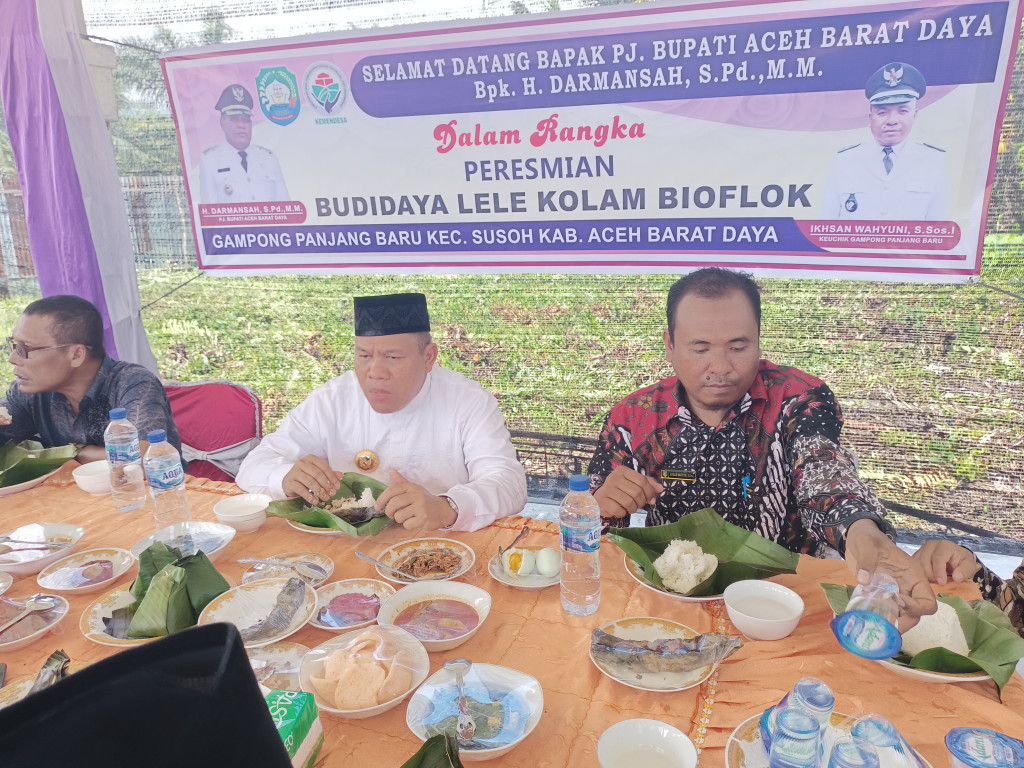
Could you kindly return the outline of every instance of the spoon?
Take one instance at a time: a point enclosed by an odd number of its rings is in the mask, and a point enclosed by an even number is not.
[[[499,546],[498,551],[499,557],[507,551],[515,546],[522,538],[526,536],[529,531],[529,526],[525,524],[520,532],[507,547],[503,548]]]
[[[29,615],[33,613],[51,610],[57,605],[57,600],[52,596],[37,594],[28,599],[24,604],[24,609],[16,616],[0,626],[0,634]]]
[[[294,569],[299,575],[313,580],[320,579],[325,579],[328,575],[326,570],[317,564],[311,562],[289,563],[271,559],[243,558],[236,561],[245,564],[261,564]]]
[[[407,574],[390,565],[384,563],[360,551],[356,550],[354,555],[363,560],[375,564],[398,575],[404,580],[410,581],[431,580],[438,577],[433,576],[426,576],[418,577]]]
[[[473,739],[476,728],[475,722],[469,711],[468,702],[464,690],[464,676],[471,669],[472,663],[466,658],[456,658],[443,662],[443,668],[454,675],[458,692],[458,706],[459,714],[457,718],[457,735],[460,742],[467,742]]]

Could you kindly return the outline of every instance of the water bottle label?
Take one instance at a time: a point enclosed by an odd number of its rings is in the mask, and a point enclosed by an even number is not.
[[[106,444],[106,450],[108,459],[112,464],[136,462],[140,460],[141,456],[139,440],[135,439],[130,445],[114,445]]]
[[[584,553],[590,553],[598,551],[600,544],[600,529],[593,527],[577,532],[565,525],[561,525],[561,545],[563,550]]]
[[[149,485],[154,488],[160,490],[170,490],[184,483],[184,473],[180,464],[167,467],[159,467],[154,469],[148,468],[146,473]]]

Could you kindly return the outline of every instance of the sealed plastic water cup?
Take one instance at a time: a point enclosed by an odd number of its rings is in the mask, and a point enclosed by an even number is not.
[[[946,734],[945,743],[950,755],[951,768],[1024,768],[1024,743],[1008,736],[988,729],[963,727],[953,729]]]
[[[852,595],[845,611],[831,621],[830,626],[843,649],[862,657],[875,660],[892,658],[902,647],[902,637],[897,627],[899,608],[897,600],[899,586],[890,575],[875,573],[868,585],[858,585]]]
[[[868,714],[855,721],[851,727],[850,734],[856,744],[863,746],[872,745],[877,752],[879,764],[888,768],[926,768],[926,764],[920,758],[892,722],[881,714]]]

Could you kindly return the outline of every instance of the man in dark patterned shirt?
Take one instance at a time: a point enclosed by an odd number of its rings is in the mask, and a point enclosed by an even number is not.
[[[758,287],[748,276],[718,268],[706,268],[682,278],[670,288],[664,337],[667,358],[677,375],[629,395],[610,411],[588,471],[603,515],[614,525],[623,525],[630,514],[646,507],[648,525],[670,523],[690,512],[711,506],[725,519],[796,551],[821,556],[833,549],[843,556],[861,580],[879,569],[897,578],[908,618],[936,611],[936,603],[920,565],[896,547],[879,501],[857,475],[855,457],[839,443],[843,418],[832,393],[822,381],[794,368],[780,367],[759,358],[760,298]]]
[[[108,424],[110,408],[121,407],[128,409],[128,417],[143,438],[153,429],[165,429],[168,441],[181,451],[180,440],[164,387],[158,378],[141,365],[115,361],[104,352],[102,319],[97,309],[85,299],[70,295],[55,295],[28,304],[5,346],[16,377],[0,403],[0,441],[37,439],[46,447],[75,443],[84,446],[76,457],[83,462],[106,459],[103,432]],[[145,451],[147,443],[141,440],[141,451]]]

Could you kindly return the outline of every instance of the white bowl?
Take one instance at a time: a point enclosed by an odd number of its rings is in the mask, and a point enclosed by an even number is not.
[[[73,478],[80,489],[93,495],[101,496],[111,494],[109,461],[103,460],[87,463],[75,468],[72,472]]]
[[[479,619],[476,625],[464,633],[451,638],[441,639],[430,639],[430,634],[422,629],[408,626],[401,627],[407,630],[421,642],[428,652],[433,652],[450,650],[464,643],[477,632],[487,618],[491,605],[491,597],[488,592],[475,586],[459,582],[443,581],[425,581],[406,586],[382,602],[376,622],[381,626],[395,625],[395,620],[402,611],[416,604],[431,600],[453,600],[468,606],[475,611]]]
[[[511,751],[531,733],[541,718],[544,708],[543,691],[539,682],[531,676],[514,669],[490,664],[474,663],[464,679],[464,688],[470,709],[478,724],[477,736],[469,746],[460,745],[459,757],[462,762],[484,761],[501,756]],[[416,736],[424,740],[438,732],[438,723],[456,715],[457,689],[453,673],[443,668],[428,679],[414,694],[407,710],[406,723]],[[473,701],[486,704],[497,700],[501,702],[503,717],[500,730],[482,738],[480,723],[489,720],[490,713],[479,711]]]
[[[9,538],[27,542],[37,542],[41,544],[48,542],[70,543],[70,546],[48,549],[24,549],[25,544],[10,544],[15,550],[0,555],[0,570],[16,575],[25,575],[37,573],[50,564],[70,554],[86,530],[76,525],[61,523],[33,523],[5,532],[0,538],[0,543]]]
[[[426,651],[421,643],[406,631],[394,626],[377,626],[362,629],[336,636],[313,649],[303,656],[299,670],[299,679],[302,690],[313,694],[318,710],[349,719],[363,719],[380,714],[397,706],[424,681],[429,671],[430,663]],[[323,662],[334,651],[349,644],[363,633],[374,633],[391,643],[394,649],[406,652],[406,666],[412,674],[411,686],[405,692],[393,699],[372,707],[353,710],[338,709],[328,705],[313,688],[310,678],[323,672]]]
[[[219,521],[234,528],[239,533],[250,533],[259,529],[267,519],[266,509],[271,500],[269,496],[264,494],[243,494],[223,499],[214,506],[214,513]]]
[[[603,732],[598,741],[597,754],[601,768],[631,768],[647,764],[670,765],[674,768],[697,768],[697,751],[691,740],[680,729],[656,720],[639,718],[621,721],[611,726]]]
[[[802,598],[791,589],[769,581],[757,580],[743,580],[732,584],[725,589],[723,596],[729,618],[738,631],[752,640],[776,640],[784,638],[791,634],[797,626],[805,608]]]

